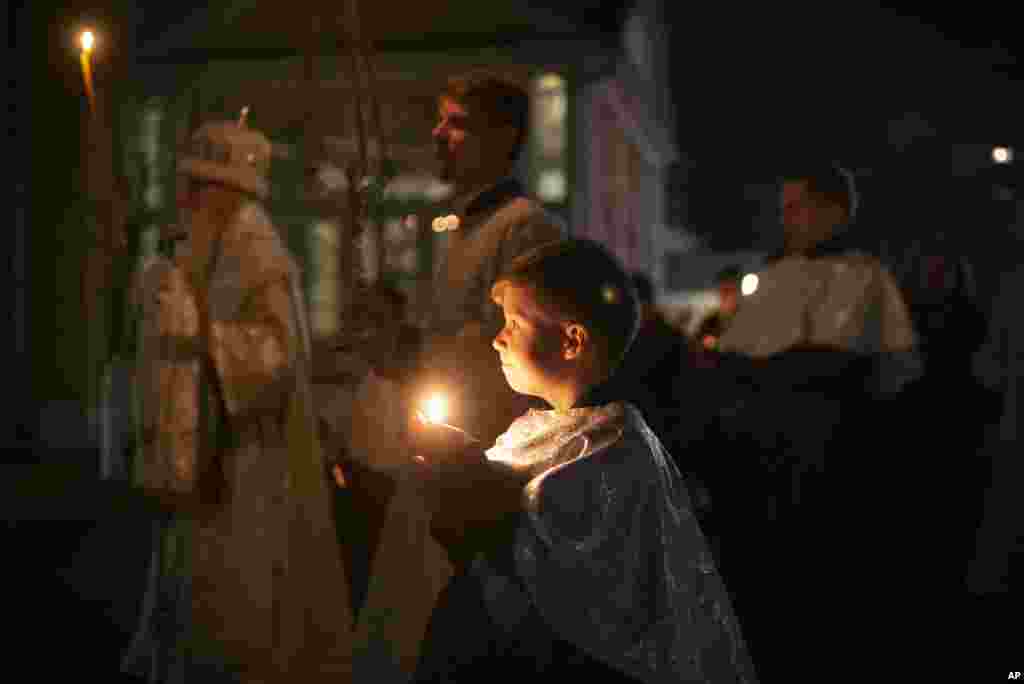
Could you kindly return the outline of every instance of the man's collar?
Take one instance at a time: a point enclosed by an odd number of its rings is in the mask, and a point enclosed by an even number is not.
[[[849,224],[844,224],[836,228],[832,237],[818,243],[801,255],[806,258],[813,259],[840,255],[850,252],[855,246]],[[773,263],[791,255],[786,253],[783,248],[765,258],[767,263]]]
[[[477,214],[483,213],[505,203],[510,199],[525,195],[525,190],[520,182],[512,177],[505,177],[494,184],[452,199],[452,206],[459,218],[469,218]]]

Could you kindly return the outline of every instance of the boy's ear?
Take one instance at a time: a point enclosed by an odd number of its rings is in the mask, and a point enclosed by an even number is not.
[[[563,345],[563,358],[566,360],[572,360],[581,357],[584,351],[590,343],[589,334],[585,327],[577,323],[571,323],[564,328]]]

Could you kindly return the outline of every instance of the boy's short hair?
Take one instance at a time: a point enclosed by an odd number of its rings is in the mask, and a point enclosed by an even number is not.
[[[602,352],[606,369],[610,374],[618,367],[636,335],[638,327],[638,301],[631,278],[615,256],[598,243],[584,239],[571,239],[552,242],[537,247],[517,257],[497,279],[492,289],[492,298],[500,303],[504,287],[509,283],[529,288],[543,310],[561,320],[580,323],[590,332],[597,346]]]
[[[478,113],[493,126],[512,126],[518,133],[512,155],[514,159],[519,153],[529,132],[530,97],[526,89],[512,80],[487,71],[475,71],[450,78],[442,95],[470,108],[474,115]]]

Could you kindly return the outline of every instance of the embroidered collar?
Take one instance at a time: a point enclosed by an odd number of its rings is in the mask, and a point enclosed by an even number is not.
[[[617,440],[623,432],[627,415],[625,403],[616,402],[600,406],[575,407],[566,411],[532,409],[512,423],[508,430],[498,437],[494,446],[485,451],[488,461],[535,478],[560,465],[583,458]]]

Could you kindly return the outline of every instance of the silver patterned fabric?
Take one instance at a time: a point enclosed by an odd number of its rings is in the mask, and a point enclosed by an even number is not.
[[[167,384],[154,383],[151,406],[165,408],[168,420],[151,420],[158,433],[170,432],[168,442],[179,447],[180,459],[157,459],[147,473],[176,475],[174,464],[195,462],[194,454],[216,454],[207,460],[219,484],[216,500],[200,507],[180,506],[155,530],[154,569],[137,638],[124,664],[126,669],[160,684],[199,681],[321,682],[345,680],[351,676],[350,612],[344,587],[345,576],[332,519],[323,458],[317,437],[309,373],[308,327],[299,289],[299,271],[261,206],[246,204],[224,230],[205,293],[209,309],[209,334],[190,323],[173,332],[191,338],[186,408],[179,407]],[[192,478],[174,476],[164,490],[191,489]],[[157,490],[162,478],[140,483]],[[195,439],[176,439],[191,432]]]
[[[156,256],[142,265],[135,291],[139,322],[134,391],[138,451],[135,458],[133,478],[137,485],[148,491],[192,494],[196,486],[200,372],[198,336],[198,313],[194,297],[186,284],[183,271],[168,259]]]
[[[555,635],[618,672],[643,682],[753,682],[758,681],[730,599],[694,514],[678,470],[634,406],[619,403],[564,412],[532,411],[518,420],[487,455],[493,464],[536,472],[524,490],[525,513],[521,514],[509,565],[480,556],[473,564],[493,621],[512,633],[532,607]]]

